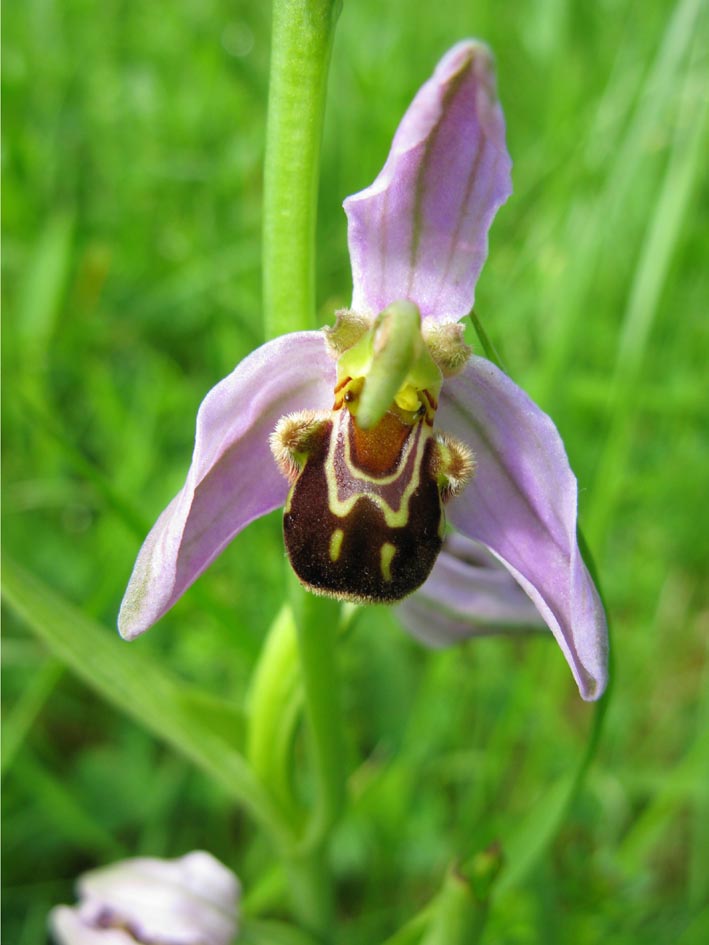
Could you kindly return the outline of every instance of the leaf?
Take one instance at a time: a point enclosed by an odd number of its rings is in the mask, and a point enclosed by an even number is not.
[[[11,710],[5,713],[2,735],[2,750],[0,758],[0,778],[4,775],[12,764],[27,735],[63,672],[62,666],[54,660],[49,660],[33,674],[30,684],[26,687]]]
[[[213,699],[206,713],[204,697],[196,696],[199,710],[195,710],[195,698],[186,697],[184,684],[150,659],[134,644],[127,644],[85,615],[11,560],[3,557],[3,596],[11,608],[44,643],[58,659],[104,698],[189,759],[224,789],[230,797],[240,803],[276,838],[282,839],[286,828],[243,757],[224,734],[224,726],[230,724],[231,710],[221,710]]]
[[[245,945],[317,945],[318,941],[305,931],[279,921],[254,919],[244,919],[241,924],[238,936],[238,943]]]
[[[90,812],[79,797],[59,778],[46,771],[43,765],[30,757],[29,753],[23,753],[13,765],[13,777],[21,782],[27,794],[36,798],[43,817],[51,825],[53,834],[64,838],[81,850],[109,860],[119,859],[128,855],[125,847],[113,837],[107,829],[92,817]]]
[[[560,779],[546,792],[543,800],[536,804],[519,826],[515,834],[503,843],[505,859],[508,864],[496,885],[495,896],[505,893],[520,883],[526,878],[554,840],[567,815],[570,804],[575,794],[576,773],[572,771]]]

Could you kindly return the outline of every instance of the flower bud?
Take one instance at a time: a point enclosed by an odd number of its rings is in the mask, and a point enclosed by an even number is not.
[[[195,851],[177,859],[134,858],[86,873],[78,881],[79,904],[74,907],[60,906],[53,908],[49,918],[50,927],[57,945],[231,945],[237,932],[240,885],[235,875],[207,852]]]

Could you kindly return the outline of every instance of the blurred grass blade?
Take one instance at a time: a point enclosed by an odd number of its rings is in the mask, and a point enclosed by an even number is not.
[[[594,558],[583,532],[579,527],[578,532],[579,546],[585,563],[597,587],[608,617],[609,651],[609,680],[605,693],[595,705],[593,717],[583,753],[575,767],[557,781],[538,804],[533,807],[511,838],[503,838],[503,847],[505,866],[494,886],[493,896],[505,893],[524,880],[554,840],[582,787],[598,749],[614,687],[615,677],[614,663],[615,659],[610,615]]]
[[[281,945],[319,945],[320,940],[314,938],[305,931],[279,921],[244,918],[241,922],[238,937],[239,945]]]
[[[382,945],[419,945],[429,923],[434,913],[435,900],[429,903],[418,913],[401,928],[383,942]]]
[[[696,742],[701,744],[701,763],[700,771],[694,785],[693,825],[690,829],[691,841],[689,863],[688,896],[690,909],[699,909],[703,903],[709,902],[709,871],[706,866],[709,861],[709,779],[705,776],[709,768],[709,644],[702,674],[704,685],[699,688],[703,695],[697,714]]]
[[[88,809],[77,796],[56,777],[49,773],[46,768],[26,754],[18,759],[13,769],[13,778],[19,779],[26,793],[36,797],[43,817],[50,821],[54,832],[85,853],[95,853],[99,859],[119,859],[127,855],[127,849],[113,837],[111,833],[91,816]]]
[[[623,137],[613,149],[607,180],[602,193],[589,205],[572,204],[571,231],[574,235],[574,251],[564,277],[557,281],[557,289],[550,303],[550,311],[559,313],[544,358],[541,374],[533,392],[543,406],[552,404],[559,385],[566,382],[566,370],[576,334],[588,317],[587,309],[602,254],[611,242],[619,247],[623,240],[635,241],[637,237],[633,222],[637,219],[632,210],[635,183],[649,178],[648,172],[654,153],[651,143],[663,137],[667,121],[673,116],[681,68],[696,32],[701,9],[701,0],[682,0],[674,8],[652,66],[639,91],[633,113],[627,117]],[[606,98],[613,101],[623,101],[627,72],[622,70],[614,77],[615,85],[607,89]],[[592,148],[602,122],[598,121],[589,131],[585,147]],[[606,109],[603,101],[598,110],[599,119]]]
[[[561,778],[544,794],[543,800],[536,804],[519,826],[516,832],[509,840],[505,839],[503,843],[505,858],[507,864],[497,884],[494,895],[504,894],[525,879],[550,845],[564,820],[572,799],[575,778],[573,772]]]
[[[63,672],[63,667],[58,661],[48,660],[33,676],[31,681],[10,711],[5,713],[2,731],[2,743],[0,761],[0,777],[2,777],[12,763],[19,749]]]
[[[612,662],[609,668],[609,683],[605,693],[595,706],[593,718],[584,751],[576,768],[558,780],[539,803],[534,806],[511,838],[503,840],[503,849],[506,865],[495,885],[493,895],[503,894],[523,882],[556,837],[584,783],[587,773],[596,754],[612,693],[614,677]]]
[[[91,484],[105,505],[128,530],[141,539],[147,534],[152,524],[149,518],[141,514],[134,503],[129,500],[116,488],[115,483],[96,463],[89,459],[73,441],[71,437],[47,411],[25,398],[19,398],[22,419],[27,425],[50,439],[61,451],[63,458],[72,470]]]
[[[690,62],[677,115],[672,149],[667,168],[634,277],[622,327],[611,396],[611,425],[599,463],[586,523],[586,530],[592,545],[598,548],[603,540],[623,479],[622,472],[626,466],[625,457],[630,445],[632,421],[639,405],[635,392],[661,296],[674,254],[681,239],[684,220],[689,211],[694,188],[705,165],[707,102],[696,63]]]
[[[420,945],[476,945],[482,940],[487,922],[491,889],[501,864],[499,849],[490,850],[474,855],[467,864],[456,864],[449,869],[436,900],[432,916]]]
[[[105,505],[126,528],[130,532],[142,541],[149,531],[153,523],[151,519],[141,513],[133,499],[117,488],[113,479],[74,444],[70,435],[43,409],[25,399],[21,399],[20,403],[27,422],[48,437],[59,447],[65,460],[75,472],[89,482]],[[255,659],[258,652],[258,641],[249,633],[240,631],[240,624],[234,621],[232,610],[220,603],[204,584],[198,583],[190,589],[190,593],[204,611],[230,630],[234,644],[250,661]]]
[[[674,765],[664,773],[648,804],[634,820],[616,851],[616,863],[630,875],[636,876],[648,869],[647,865],[652,859],[653,851],[661,849],[663,837],[670,837],[670,831],[679,831],[684,811],[691,802],[698,786],[706,786],[709,737],[706,732],[702,732],[680,762]],[[706,871],[703,880],[706,885]]]
[[[16,315],[16,330],[20,349],[19,354],[27,367],[37,368],[45,358],[55,326],[67,280],[71,261],[74,225],[72,216],[65,213],[58,213],[49,219],[39,238],[33,254],[29,261],[24,279],[21,286],[18,308]]]
[[[204,725],[204,713],[193,711],[193,700],[184,693],[185,685],[159,667],[133,644],[128,645],[83,614],[9,559],[3,558],[3,596],[11,608],[48,647],[54,655],[103,697],[190,759],[241,804],[277,838],[281,839],[286,829],[244,759],[213,725],[213,706],[210,726]]]

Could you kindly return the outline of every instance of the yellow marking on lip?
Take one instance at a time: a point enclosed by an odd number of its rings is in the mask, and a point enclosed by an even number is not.
[[[419,424],[418,428],[413,430],[406,443],[396,471],[389,476],[379,477],[370,476],[358,470],[352,463],[349,435],[346,424],[348,419],[340,412],[334,419],[325,470],[328,489],[328,507],[333,514],[339,518],[346,517],[359,499],[365,496],[383,512],[387,527],[402,527],[407,524],[409,517],[409,506],[411,498],[421,482],[421,468],[425,447],[432,434],[430,428]],[[375,492],[364,492],[352,495],[345,499],[340,499],[336,478],[334,474],[335,456],[340,428],[343,424],[344,461],[353,479],[364,483],[373,482],[383,486],[393,482],[401,475],[401,470],[406,466],[411,451],[415,450],[414,471],[401,496],[399,506],[396,510],[390,506],[383,497]]]
[[[392,581],[391,567],[392,561],[396,552],[396,547],[392,543],[384,542],[381,547],[380,552],[380,563],[381,571],[385,581],[390,582]]]
[[[330,538],[329,551],[329,556],[333,563],[338,561],[341,552],[344,535],[344,530],[337,528],[333,532]]]

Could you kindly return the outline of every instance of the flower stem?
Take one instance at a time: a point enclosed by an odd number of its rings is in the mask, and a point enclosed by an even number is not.
[[[299,854],[284,857],[284,866],[297,916],[302,927],[320,943],[329,945],[333,940],[334,904],[332,881],[326,866],[326,860],[323,849],[317,849],[305,854]]]
[[[452,870],[446,878],[436,906],[435,912],[425,936],[420,940],[422,945],[477,945],[485,927],[488,911],[488,903],[479,903],[466,878]]]
[[[320,152],[327,76],[332,40],[342,0],[273,0],[272,50],[264,180],[263,271],[265,332],[268,337],[315,327],[315,277],[314,254]],[[298,587],[293,603],[306,713],[311,740],[316,792],[315,812],[300,838],[285,854],[285,865],[300,920],[324,941],[330,940],[333,910],[332,882],[326,868],[327,839],[344,800],[344,780],[341,756],[342,734],[334,653],[337,605],[308,595]]]
[[[300,836],[303,813],[294,791],[293,776],[293,745],[303,706],[303,699],[295,621],[290,607],[285,603],[271,626],[252,677],[248,702],[247,755],[250,765],[287,819],[292,829],[294,839]]]
[[[310,728],[317,793],[316,805],[309,825],[302,839],[302,850],[308,850],[321,845],[338,819],[344,805],[345,787],[342,734],[343,730],[335,649],[340,613],[340,603],[330,599],[315,596],[294,583],[294,606],[301,664],[301,671],[305,692],[305,713]]]
[[[314,251],[320,149],[327,77],[332,39],[342,0],[274,0],[273,13],[271,67],[264,175],[263,278],[265,331],[269,338],[288,332],[315,328]]]
[[[299,917],[306,927],[325,942],[331,941],[334,910],[334,896],[332,879],[327,867],[328,843],[331,830],[341,813],[345,798],[345,785],[341,712],[335,650],[340,607],[335,601],[315,596],[304,590],[294,580],[291,598],[296,622],[298,643],[315,785],[313,813],[298,842],[287,852],[285,865]]]
[[[485,331],[483,326],[474,308],[470,314],[470,318],[483,349],[486,358],[497,366],[501,370],[506,373],[501,357],[493,343]]]

